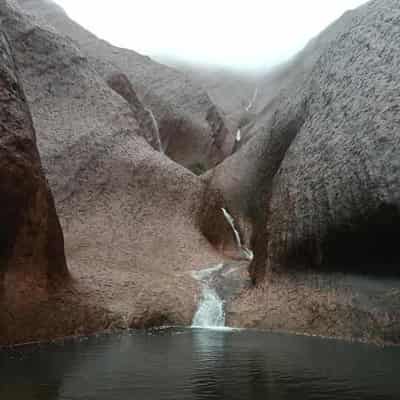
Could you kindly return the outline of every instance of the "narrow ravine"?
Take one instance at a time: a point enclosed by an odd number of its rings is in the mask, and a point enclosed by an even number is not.
[[[248,112],[252,109],[256,100],[258,96],[258,87],[256,87],[254,91],[253,96],[246,107],[245,106],[245,111]],[[233,154],[237,150],[239,145],[242,140],[242,133],[240,128],[238,128],[235,138],[235,143],[233,149]]]
[[[235,269],[229,270],[229,266],[222,263],[216,266],[198,271],[192,272],[193,277],[197,280],[201,282],[202,290],[201,299],[199,303],[198,308],[192,320],[192,328],[215,329],[225,327],[225,320],[224,299],[222,299],[215,288],[215,282],[218,278],[225,277],[229,274],[235,271]],[[236,243],[238,249],[246,260],[251,261],[254,256],[252,251],[243,245],[240,234],[235,225],[234,219],[228,211],[224,208],[221,209],[234,234]],[[228,272],[223,270],[228,266]]]

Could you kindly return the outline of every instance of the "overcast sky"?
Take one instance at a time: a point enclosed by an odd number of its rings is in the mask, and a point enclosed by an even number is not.
[[[238,68],[249,68],[270,67],[285,60],[297,52],[313,37],[346,11],[362,4],[367,0],[198,0],[115,0],[111,1],[89,0],[56,0],[72,18],[102,38],[107,40],[118,46],[132,49],[146,55],[174,57],[185,61]]]

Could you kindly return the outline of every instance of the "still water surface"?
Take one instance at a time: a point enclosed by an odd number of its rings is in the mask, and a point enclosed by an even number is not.
[[[315,399],[400,400],[400,348],[386,348],[306,337],[248,331],[219,331],[172,328],[154,332],[136,332],[101,336],[52,344],[31,346],[0,352],[0,399],[9,400],[68,400],[150,400],[237,399],[290,400]]]

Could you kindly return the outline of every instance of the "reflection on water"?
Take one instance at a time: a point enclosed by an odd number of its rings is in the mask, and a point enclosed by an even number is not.
[[[155,332],[135,332],[48,345],[35,346],[0,352],[0,399],[15,400],[68,400],[126,400],[137,399],[141,400],[240,399],[269,399],[273,400],[330,399],[396,399],[400,399],[400,381],[397,376],[400,369],[400,348],[385,348],[312,338],[247,331],[216,331],[181,329],[168,329]]]

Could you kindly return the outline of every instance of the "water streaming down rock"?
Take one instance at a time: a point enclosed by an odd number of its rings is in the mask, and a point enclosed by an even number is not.
[[[257,87],[254,92],[253,96],[248,105],[246,108],[246,111],[250,111],[253,106],[255,101],[256,101],[258,94],[258,87]]]
[[[241,140],[241,129],[238,129],[236,136],[236,142],[240,142]]]
[[[206,328],[210,329],[217,328],[221,328],[225,327],[225,321],[224,302],[219,296],[216,290],[211,286],[214,275],[220,272],[223,268],[225,264],[219,264],[217,266],[199,271],[192,272],[193,277],[202,283],[202,297],[192,322],[192,327],[199,328]],[[239,233],[235,226],[234,219],[225,208],[221,208],[226,219],[233,231],[237,245],[242,254],[249,260],[253,260],[253,252],[249,249],[242,245],[242,241]]]
[[[214,273],[218,273],[223,268],[223,264],[220,264],[215,267],[199,271],[193,272],[193,276],[197,279],[202,282],[203,291],[202,292],[202,297],[192,322],[192,327],[199,328],[206,328],[210,329],[215,328],[220,328],[225,326],[225,315],[223,302],[215,290],[210,285]]]
[[[230,214],[225,208],[221,208],[225,218],[231,227],[235,237],[236,243],[238,248],[242,253],[249,261],[253,260],[254,256],[253,252],[249,249],[247,247],[243,246],[240,235],[237,229],[236,228],[233,217]]]
[[[161,140],[158,123],[154,115],[154,114],[150,108],[149,108],[144,109],[148,112],[152,120],[153,128],[155,133],[159,148],[160,153],[164,153],[164,151]]]

